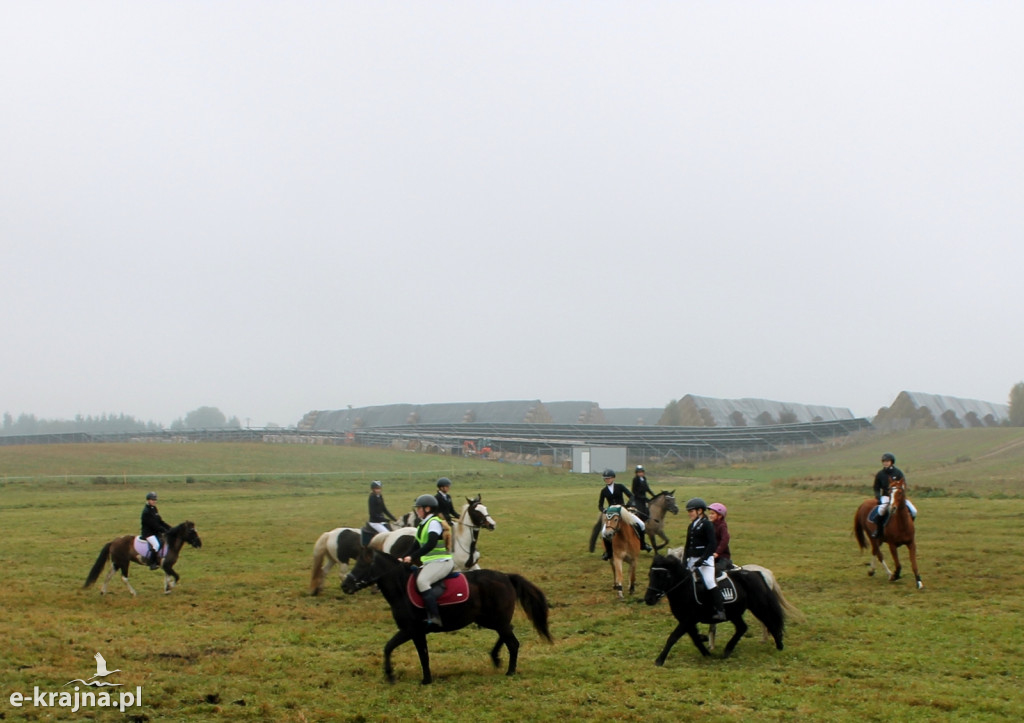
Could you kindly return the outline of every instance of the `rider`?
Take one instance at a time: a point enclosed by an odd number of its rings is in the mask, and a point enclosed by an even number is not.
[[[708,518],[713,522],[717,543],[716,549],[714,553],[716,573],[732,568],[731,552],[729,547],[730,535],[726,521],[727,508],[723,503],[716,502],[709,505],[707,512]]]
[[[636,465],[635,470],[635,474],[632,480],[631,489],[635,505],[642,520],[646,521],[649,515],[649,500],[655,496],[648,484],[644,467],[643,465]]]
[[[436,497],[438,504],[438,513],[445,518],[449,526],[451,526],[455,517],[455,513],[453,503],[449,491],[451,484],[451,480],[446,477],[441,477],[436,483],[438,491]]]
[[[604,486],[599,496],[599,511],[603,514],[606,508],[605,500],[608,506],[618,505],[623,506],[633,506],[633,497],[630,491],[624,486],[615,482],[616,472],[608,467],[603,473]],[[645,525],[638,517],[634,527],[641,542],[643,550],[648,551],[652,550],[645,540]],[[611,541],[604,539],[605,552],[601,560],[610,560],[612,556]],[[624,500],[628,499],[628,505]]]
[[[451,554],[447,551],[443,538],[443,530],[438,512],[438,501],[433,495],[421,495],[414,501],[414,509],[420,521],[416,533],[416,540],[420,547],[401,560],[409,564],[415,559],[419,560],[421,566],[416,578],[416,584],[428,611],[427,624],[441,627],[443,623],[439,615],[438,599],[443,590],[441,583],[453,570],[454,566]]]
[[[151,570],[159,569],[160,563],[159,556],[160,546],[160,536],[171,528],[160,516],[156,505],[157,499],[157,492],[151,491],[146,494],[146,502],[141,515],[141,530],[140,537],[146,540],[150,547],[150,552],[146,562]]]
[[[707,506],[702,498],[692,498],[685,505],[691,520],[688,530],[683,555],[689,570],[699,570],[710,596],[714,611],[711,622],[724,622],[727,618],[724,611],[724,600],[715,580],[714,552],[717,547],[714,526],[706,516]]]
[[[378,533],[390,531],[387,525],[388,520],[395,522],[397,519],[388,509],[382,497],[382,483],[377,480],[371,482],[371,492],[368,499],[368,526]],[[365,538],[363,541],[364,545],[369,542]]]
[[[873,489],[874,495],[879,504],[874,513],[875,530],[871,534],[872,538],[884,539],[883,529],[889,509],[890,496],[889,491],[892,482],[901,480],[906,484],[906,479],[902,471],[895,466],[895,456],[890,453],[884,453],[881,459],[882,469],[877,472],[874,481]],[[906,503],[912,518],[916,519],[917,510],[907,498]]]

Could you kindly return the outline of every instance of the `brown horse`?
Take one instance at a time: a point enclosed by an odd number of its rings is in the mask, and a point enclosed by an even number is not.
[[[881,550],[881,540],[877,537],[870,537],[871,553],[869,576],[875,575],[875,559],[879,560],[889,574],[889,581],[900,580],[902,569],[897,550],[898,546],[905,545],[908,550],[918,590],[923,587],[916,558],[915,526],[906,503],[905,481],[896,479],[889,490],[890,500],[889,520],[883,525],[882,535],[889,548],[896,570],[890,570],[883,557]],[[878,503],[872,499],[864,501],[859,507],[854,517],[854,533],[861,551],[867,548],[865,534],[869,534],[876,529],[876,524],[868,519],[872,510]]]
[[[145,552],[141,553],[134,548],[135,535],[124,535],[105,544],[100,553],[83,586],[85,589],[95,583],[108,560],[111,562],[111,568],[106,577],[101,588],[101,594],[106,594],[108,584],[115,571],[121,571],[121,577],[133,597],[137,594],[128,579],[128,570],[131,562],[142,565],[146,565]],[[160,552],[161,558],[160,566],[164,573],[164,592],[169,594],[180,578],[173,568],[185,543],[201,549],[202,543],[192,521],[186,521],[166,531]],[[148,549],[147,543],[144,549]]]
[[[663,491],[651,498],[648,504],[648,512],[649,516],[645,524],[645,531],[655,552],[669,544],[669,539],[664,532],[664,519],[667,511],[677,515],[679,511],[674,495],[674,491]],[[656,535],[662,539],[663,543],[659,546],[656,540]]]
[[[623,563],[629,564],[630,580],[629,592],[631,596],[635,591],[636,565],[639,560],[641,548],[641,541],[633,526],[635,518],[628,510],[618,505],[607,507],[604,513],[605,519],[602,537],[611,541],[612,555],[610,562],[612,566],[614,579],[614,587],[620,600],[624,599],[623,590]]]

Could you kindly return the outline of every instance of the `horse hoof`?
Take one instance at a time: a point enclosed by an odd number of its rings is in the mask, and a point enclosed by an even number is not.
[[[868,575],[869,576],[874,576],[875,574],[875,570],[871,569],[873,570],[869,570]]]
[[[656,659],[655,664],[658,667],[662,667],[664,664],[664,660],[660,659]]]

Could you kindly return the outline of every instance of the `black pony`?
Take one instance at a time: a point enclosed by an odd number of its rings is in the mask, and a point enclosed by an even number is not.
[[[519,644],[511,623],[517,599],[537,632],[550,642],[552,638],[548,629],[548,606],[543,591],[518,574],[507,574],[491,570],[474,570],[463,573],[468,583],[468,599],[464,602],[439,607],[444,627],[427,626],[425,610],[413,606],[406,591],[412,569],[387,554],[365,547],[341,586],[344,592],[351,594],[375,582],[390,606],[399,631],[386,644],[384,650],[384,673],[391,683],[395,678],[391,662],[391,652],[409,639],[414,642],[420,659],[424,685],[432,682],[426,636],[429,632],[450,632],[474,623],[480,627],[497,631],[499,637],[490,654],[494,667],[500,666],[500,650],[503,645],[508,648],[509,658],[507,676],[516,673]]]
[[[688,570],[683,562],[676,557],[656,555],[649,573],[649,585],[645,595],[645,602],[652,606],[666,594],[678,624],[669,636],[663,649],[656,660],[656,665],[663,665],[672,647],[684,633],[688,634],[702,655],[709,656],[709,652],[697,630],[697,623],[711,623],[714,610],[698,574]],[[736,595],[729,594],[723,589],[727,619],[735,626],[735,633],[724,648],[723,657],[728,657],[748,628],[742,617],[748,608],[764,625],[775,641],[777,649],[782,650],[785,613],[777,594],[767,585],[761,573],[735,570],[728,573]]]

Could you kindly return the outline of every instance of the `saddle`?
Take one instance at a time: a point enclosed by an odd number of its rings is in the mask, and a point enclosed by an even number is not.
[[[728,604],[735,602],[737,599],[737,593],[734,581],[729,577],[727,572],[723,572],[716,577],[716,586],[721,591],[723,603]],[[694,569],[691,573],[695,597],[701,605],[709,603],[708,596],[708,591],[704,583],[702,575]]]
[[[133,547],[134,551],[142,560],[146,560],[150,553],[150,546],[146,539],[136,535],[133,539]],[[166,551],[166,544],[162,542],[158,555],[161,559],[165,557]]]
[[[461,572],[453,572],[441,581],[444,586],[444,590],[438,600],[438,605],[452,605],[466,602],[469,598],[469,591],[468,580]],[[412,604],[418,608],[424,608],[424,602],[417,588],[414,574],[410,575],[407,582],[407,594]]]

